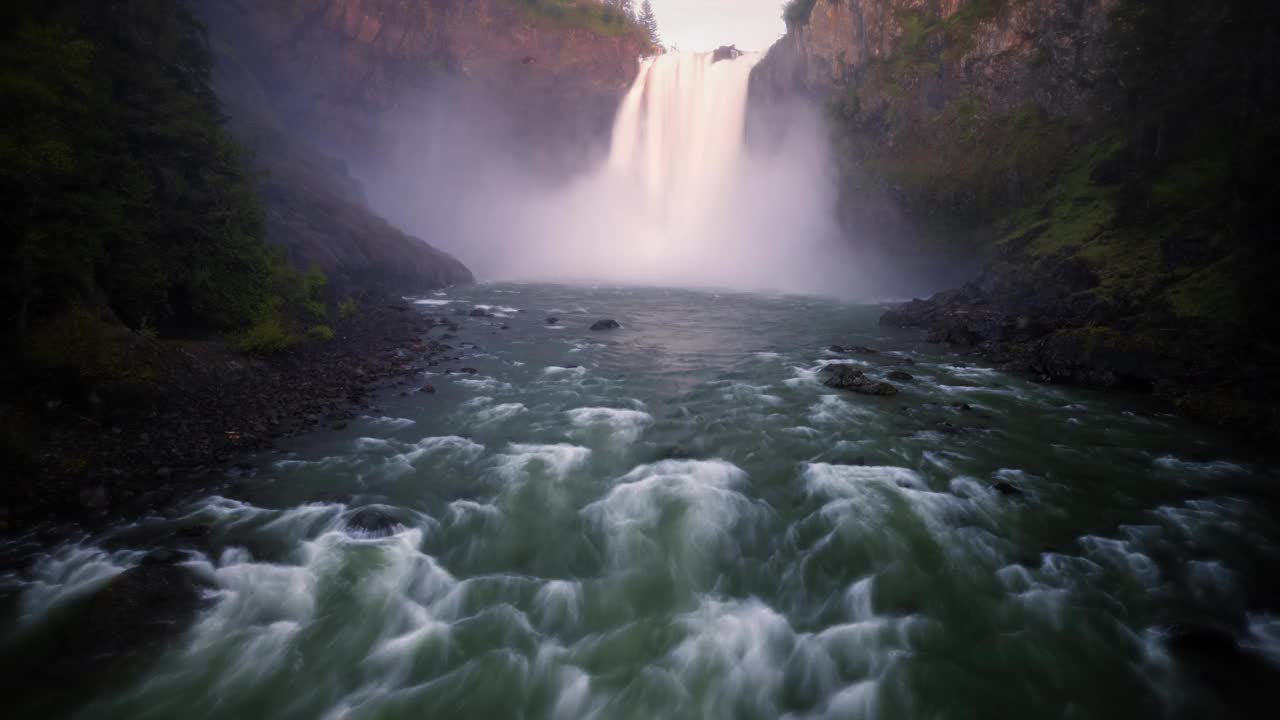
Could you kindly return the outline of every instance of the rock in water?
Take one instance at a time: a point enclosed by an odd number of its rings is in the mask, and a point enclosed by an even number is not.
[[[736,59],[740,57],[744,54],[741,50],[737,49],[735,45],[727,45],[719,47],[713,51],[712,62],[717,62]]]
[[[861,371],[846,365],[827,365],[822,372],[830,376],[823,383],[828,387],[869,395],[890,396],[898,393],[898,389],[889,383],[868,378]]]
[[[557,317],[549,317],[544,321],[549,325],[556,325],[559,321]]]
[[[910,381],[914,380],[914,376],[904,371],[898,370],[890,371],[887,376],[889,380],[900,381]]]
[[[357,535],[367,537],[385,537],[393,534],[404,525],[386,512],[376,507],[366,507],[356,511],[347,517],[346,524],[349,531]]]
[[[606,330],[620,328],[620,324],[616,321],[612,319],[601,319],[591,325],[589,329],[595,331],[602,330]]]
[[[481,308],[475,308],[470,311],[469,316],[472,317],[493,317],[493,314],[488,312]]]

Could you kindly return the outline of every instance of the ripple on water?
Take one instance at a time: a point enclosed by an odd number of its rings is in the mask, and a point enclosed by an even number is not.
[[[625,444],[634,443],[654,420],[649,413],[638,410],[601,407],[585,407],[572,409],[566,412],[571,424],[581,430],[603,429],[615,441]]]
[[[533,476],[555,479],[563,479],[571,472],[584,466],[591,454],[590,449],[565,443],[555,444],[532,444],[512,443],[507,447],[505,452],[494,457],[494,468],[500,477],[509,481],[523,480]]]
[[[606,496],[584,507],[582,512],[605,538],[607,552],[615,568],[621,569],[670,558],[673,564],[672,570],[694,572],[699,568],[702,555],[715,549],[735,546],[737,540],[731,531],[739,521],[750,519],[763,510],[737,490],[746,482],[746,473],[731,463],[718,459],[706,460],[668,460],[636,467],[617,480]]]

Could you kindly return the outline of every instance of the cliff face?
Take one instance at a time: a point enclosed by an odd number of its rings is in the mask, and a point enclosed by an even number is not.
[[[222,33],[229,29],[216,25],[210,35],[215,57],[213,85],[228,115],[234,136],[251,151],[265,207],[269,241],[284,248],[292,265],[304,269],[318,266],[338,288],[409,292],[474,281],[471,272],[457,259],[394,227],[368,207],[360,183],[349,174],[345,163],[320,150],[300,126],[305,116],[279,99],[283,97],[269,86],[273,68],[248,62]],[[210,3],[226,12],[233,4]]]
[[[540,4],[506,0],[204,0],[203,12],[214,38],[237,63],[253,69],[273,107],[312,140],[349,158],[395,151],[382,125],[387,114],[425,100],[442,88],[460,89],[450,101],[471,104],[505,134],[549,156],[587,144],[607,132],[618,103],[638,69],[638,58],[650,49],[643,35],[632,25],[606,21],[597,14],[599,6],[556,13],[540,10]]]
[[[816,0],[807,23],[792,27],[756,68],[752,78],[752,101],[757,108],[789,102],[799,95],[827,106],[843,177],[846,221],[887,211],[892,221],[875,228],[900,245],[909,237],[948,235],[941,243],[954,245],[954,234],[985,218],[993,206],[1006,206],[1034,194],[1074,128],[1089,126],[1112,112],[1113,99],[1106,81],[1114,53],[1108,34],[1110,17],[1120,0]]]
[[[1086,101],[1108,57],[1101,39],[1117,0],[816,0],[808,22],[792,28],[769,52],[753,79],[757,93],[790,93],[798,90],[821,97],[872,73],[878,64],[899,64],[911,56],[932,55],[934,62],[893,90],[902,93],[918,86],[934,110],[947,103],[962,85],[995,112],[1032,98],[1054,114],[1095,111]],[[883,103],[886,98],[868,98]]]
[[[578,5],[517,0],[192,0],[206,25],[217,59],[215,82],[241,141],[252,148],[263,171],[271,239],[287,248],[295,265],[319,265],[340,282],[401,288],[471,281],[471,274],[451,257],[395,229],[368,208],[360,185],[347,171],[348,166],[372,182],[407,182],[423,146],[459,144],[458,127],[469,146],[509,163],[557,173],[571,169],[604,142],[618,104],[637,71],[639,57],[650,49],[646,37],[634,24],[622,22],[593,0]],[[430,128],[435,121],[449,129],[436,135]],[[398,168],[402,175],[386,179],[389,168]]]
[[[1280,30],[1280,8],[1241,0],[1210,4],[1183,0],[816,0],[806,21],[794,24],[757,67],[752,79],[752,107],[766,109],[804,97],[824,107],[840,172],[841,218],[865,243],[867,235],[905,255],[924,253],[981,263],[976,281],[889,314],[887,323],[929,327],[934,340],[968,346],[1048,380],[1149,389],[1210,420],[1246,426],[1265,435],[1280,435],[1280,417],[1272,405],[1280,363],[1267,338],[1277,337],[1277,321],[1266,311],[1278,301],[1272,279],[1280,263],[1265,239],[1274,234],[1275,164],[1280,140],[1274,37]]]

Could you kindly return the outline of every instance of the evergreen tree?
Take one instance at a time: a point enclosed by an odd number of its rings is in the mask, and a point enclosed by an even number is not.
[[[264,244],[264,218],[254,183],[241,152],[225,132],[223,114],[209,83],[211,58],[205,33],[182,0],[16,0],[14,21],[0,31],[0,104],[7,109],[0,119],[0,220],[11,240],[1,249],[0,323],[22,336],[40,322],[80,305],[100,310],[132,326],[231,327],[243,323],[263,297],[273,270],[273,256]]]
[[[656,47],[661,45],[661,40],[658,30],[658,24],[650,0],[643,0],[641,8],[640,19],[640,23],[645,30],[652,44]]]

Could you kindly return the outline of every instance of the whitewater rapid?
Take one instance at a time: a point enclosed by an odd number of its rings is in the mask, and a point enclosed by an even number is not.
[[[437,392],[389,396],[347,428],[290,441],[283,452],[254,458],[254,479],[237,495],[216,495],[50,549],[29,570],[0,576],[0,587],[12,601],[0,649],[58,626],[60,613],[148,559],[146,538],[179,538],[180,563],[206,584],[205,605],[153,662],[84,696],[78,717],[183,718],[699,718],[1244,717],[1240,703],[1269,696],[1268,669],[1280,662],[1280,622],[1268,588],[1280,547],[1264,468],[1198,429],[1124,400],[1026,382],[876,324],[878,310],[807,297],[608,287],[480,286],[433,296],[419,309],[457,322],[465,357],[426,373]],[[873,375],[904,367],[914,376],[894,398],[856,396],[823,386],[823,366],[851,364]],[[1185,628],[1220,628],[1242,648],[1236,655],[1187,653]],[[359,525],[358,511],[375,511],[392,521],[382,533]],[[833,343],[872,346],[878,353],[849,356],[828,350]],[[1223,666],[1237,683],[1225,697],[1210,681]],[[598,317],[615,317],[624,327],[602,333],[587,329]],[[471,318],[475,307],[503,308],[507,317]],[[53,632],[49,649],[76,647]]]

